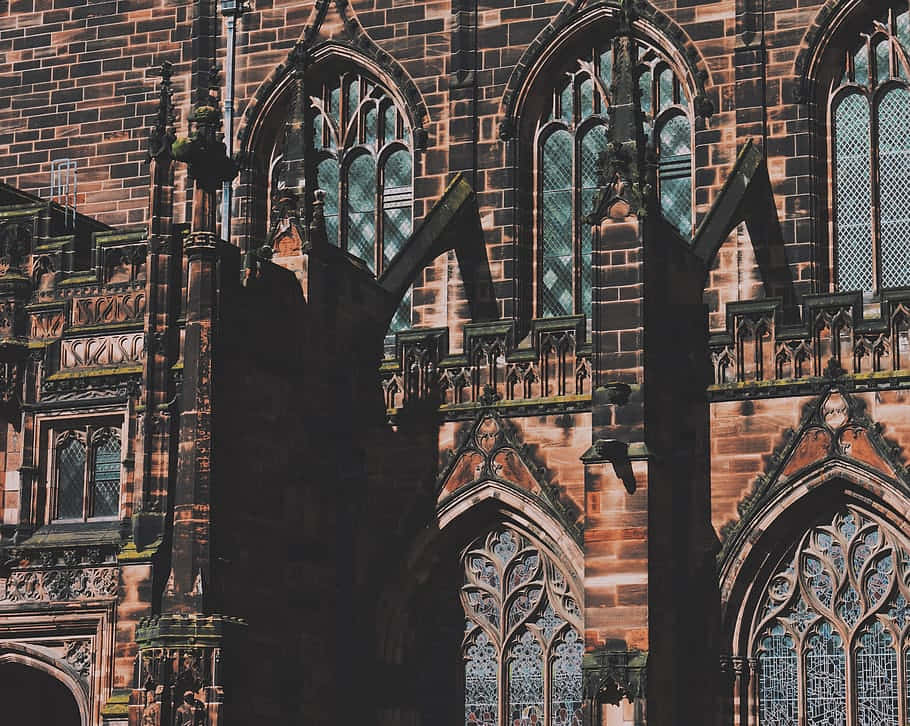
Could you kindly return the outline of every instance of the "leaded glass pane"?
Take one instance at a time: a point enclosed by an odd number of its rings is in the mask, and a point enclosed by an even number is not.
[[[680,114],[672,117],[661,126],[659,141],[659,194],[661,211],[665,219],[676,227],[684,237],[690,237],[692,230],[691,131],[688,117]]]
[[[383,271],[400,251],[411,234],[412,229],[411,154],[402,148],[390,154],[384,164],[383,185]]]
[[[594,88],[592,78],[585,78],[580,85],[580,109],[581,119],[587,118],[594,113]]]
[[[646,115],[650,115],[652,111],[652,74],[650,70],[646,70],[639,76],[639,86],[641,94],[641,106],[642,112]]]
[[[792,637],[785,632],[782,626],[778,623],[762,641],[758,658],[759,662],[759,718],[762,726],[796,726],[798,721],[797,655]]]
[[[397,137],[397,113],[395,107],[389,103],[385,109],[383,124],[383,143],[388,143]]]
[[[544,726],[545,710],[550,711],[549,726],[581,726],[580,715],[582,688],[583,626],[568,579],[534,543],[511,528],[496,528],[463,554],[464,580],[461,599],[467,619],[465,633],[466,679],[466,724],[495,724],[498,713],[504,713],[507,726]],[[496,674],[504,672],[506,680],[501,690],[503,703],[497,701]],[[545,665],[549,668],[549,685],[545,687]],[[509,638],[501,652],[495,644]]]
[[[868,52],[864,43],[854,56],[854,81],[859,84],[866,85],[869,81]]]
[[[495,726],[498,721],[498,705],[497,682],[498,661],[496,649],[484,631],[478,631],[472,644],[467,648],[465,670],[465,726]],[[468,627],[472,627],[469,620]]]
[[[317,187],[325,192],[324,205],[324,212],[328,242],[335,245],[339,243],[338,238],[339,226],[338,222],[339,216],[339,174],[337,161],[333,158],[325,158],[317,165]]]
[[[92,514],[96,517],[113,517],[119,515],[120,473],[121,468],[120,439],[111,434],[95,446],[94,457],[93,488],[93,503]]]
[[[612,49],[608,49],[602,52],[600,56],[600,77],[603,82],[605,87],[609,88],[612,82],[612,66],[613,58]]]
[[[870,119],[868,103],[860,94],[851,94],[842,99],[837,106],[834,113],[835,155],[835,189],[837,240],[837,283],[840,290],[873,290],[872,211],[870,160]]]
[[[797,715],[805,726],[837,726],[849,719],[856,726],[897,726],[898,704],[907,697],[897,673],[898,651],[894,634],[902,632],[910,617],[904,590],[906,583],[898,574],[896,565],[908,556],[881,524],[848,507],[834,516],[828,524],[818,525],[805,534],[791,562],[772,577],[766,591],[771,605],[763,611],[762,637],[756,646],[761,667],[759,696],[760,725],[792,723]],[[774,690],[798,692],[800,660],[804,666],[802,708],[797,701],[786,707],[784,717],[778,715],[780,704],[790,700]],[[794,662],[782,671],[769,655],[779,651],[783,642]],[[845,676],[852,666],[854,693]]]
[[[364,143],[370,146],[375,146],[378,134],[378,111],[374,102],[366,111],[364,115],[364,120],[363,139]]]
[[[76,438],[71,438],[59,447],[57,454],[58,482],[58,507],[57,516],[61,519],[83,518],[84,477],[86,460],[86,446]]]
[[[898,86],[890,90],[882,96],[878,108],[880,199],[881,216],[880,239],[881,261],[881,284],[884,288],[910,284],[910,196],[907,192],[907,184],[910,177],[910,90]]]
[[[544,143],[542,158],[542,197],[541,212],[542,252],[541,256],[540,293],[541,316],[557,316],[573,314],[573,248],[574,244],[572,179],[573,149],[572,138],[568,132],[560,130],[550,135]]]
[[[358,109],[360,101],[360,79],[355,77],[349,82],[347,92],[348,114],[349,114],[348,118],[352,117]]]
[[[348,251],[365,261],[371,270],[375,270],[375,230],[376,174],[375,162],[372,156],[362,153],[349,166],[347,172],[347,243]]]
[[[841,638],[829,623],[823,621],[809,638],[805,661],[806,665],[806,694],[807,726],[843,726],[846,722],[846,712],[845,655]]]
[[[896,20],[897,36],[898,40],[905,50],[910,49],[910,14],[906,11],[897,16]]]
[[[409,329],[412,325],[412,290],[410,287],[405,294],[396,310],[390,325],[390,332],[394,333],[403,330]]]
[[[538,726],[543,723],[544,715],[543,666],[543,647],[532,633],[525,631],[517,641],[511,646],[508,664],[508,704],[509,722],[511,726]]]
[[[876,77],[879,83],[887,80],[890,76],[890,51],[889,53],[890,45],[887,40],[882,40],[875,46]]]
[[[336,126],[340,124],[340,96],[341,90],[340,85],[335,85],[331,90],[329,97],[329,114]]]
[[[661,70],[658,79],[659,110],[663,110],[673,104],[673,93],[674,77],[671,69],[666,67]]]
[[[556,658],[553,662],[551,692],[551,726],[582,726],[582,692],[583,688],[582,667],[584,644],[580,636],[573,630],[569,630],[555,649]]]
[[[574,116],[573,87],[572,84],[567,84],[562,91],[560,98],[560,107],[561,117],[564,122],[568,124],[572,123]]]
[[[884,628],[881,622],[875,621],[863,629],[855,656],[856,662],[857,708],[857,726],[898,726],[897,660],[891,636]]]

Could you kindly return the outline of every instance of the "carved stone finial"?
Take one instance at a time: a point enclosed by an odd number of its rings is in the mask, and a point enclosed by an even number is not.
[[[171,81],[173,73],[173,65],[168,61],[163,61],[158,69],[157,74],[161,79],[155,123],[149,134],[148,145],[148,159],[160,159],[171,154],[171,146],[176,139],[176,136],[173,125],[176,117],[172,101],[173,91]]]

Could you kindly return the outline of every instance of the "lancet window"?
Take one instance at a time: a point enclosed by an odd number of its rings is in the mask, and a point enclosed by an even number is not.
[[[910,16],[904,3],[903,12],[893,11],[873,24],[843,58],[843,73],[832,85],[829,104],[832,133],[832,187],[836,283],[837,289],[875,292],[883,288],[910,285],[910,207],[905,188],[910,169],[910,64]]]
[[[581,726],[583,635],[579,603],[564,573],[539,545],[510,527],[499,527],[474,543],[463,555],[464,579],[461,596],[466,618],[463,651],[465,667],[465,724],[471,726]]]
[[[57,434],[54,447],[55,519],[66,520],[83,520],[95,518],[116,518],[119,514],[121,465],[121,444],[118,430],[106,427],[89,429],[69,429]]]
[[[560,76],[535,133],[537,179],[537,316],[590,315],[592,234],[583,217],[592,211],[599,184],[598,161],[607,144],[610,89],[613,78],[613,46],[608,43],[588,49]],[[687,95],[675,73],[653,48],[638,42],[638,76],[646,133],[658,152],[660,210],[686,239],[692,235],[692,173],[691,168],[692,126]]]
[[[826,524],[811,528],[801,539],[792,559],[773,576],[767,589],[755,634],[754,655],[758,664],[758,713],[760,726],[895,726],[908,722],[908,670],[910,655],[907,626],[910,622],[910,556],[905,543],[880,522],[852,508],[846,508]]]

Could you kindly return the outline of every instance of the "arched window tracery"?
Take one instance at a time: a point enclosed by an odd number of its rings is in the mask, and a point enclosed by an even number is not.
[[[463,555],[464,580],[461,595],[466,621],[463,649],[465,664],[465,726],[581,726],[583,640],[580,608],[564,574],[540,546],[513,528],[502,525],[476,541]]]
[[[560,75],[534,133],[537,176],[536,205],[536,316],[545,317],[581,314],[591,315],[591,229],[582,220],[592,209],[600,183],[597,163],[607,144],[609,96],[613,73],[613,46],[609,43],[590,48]],[[677,76],[655,49],[638,41],[638,76],[645,131],[658,153],[658,179],[660,207],[665,218],[685,237],[692,235],[692,126],[687,95]]]
[[[906,200],[905,188],[910,169],[910,64],[910,15],[904,5],[903,12],[889,12],[887,17],[873,24],[843,58],[843,74],[833,83],[829,98],[829,115],[832,134],[832,199],[834,230],[834,249],[837,289],[877,292],[882,288],[910,285],[910,205]]]
[[[906,543],[881,522],[848,506],[827,524],[815,526],[803,535],[794,555],[770,580],[753,634],[753,654],[758,665],[758,717],[760,726],[896,726],[908,719],[908,662],[910,658],[910,619],[906,604],[910,601],[910,558]]]
[[[323,209],[328,240],[362,260],[375,275],[381,275],[411,235],[413,224],[413,153],[410,128],[405,116],[385,89],[366,75],[352,70],[328,75],[308,84],[313,131],[312,147],[313,159],[307,161],[317,188],[324,192]],[[283,182],[284,138],[279,138],[272,155],[270,199],[277,199]],[[411,295],[409,290],[393,318],[390,333],[407,328],[412,324]]]

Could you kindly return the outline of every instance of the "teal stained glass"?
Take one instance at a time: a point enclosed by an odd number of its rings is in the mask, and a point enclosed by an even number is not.
[[[890,44],[887,40],[883,40],[876,44],[875,51],[876,77],[878,82],[880,83],[886,80],[890,77]]]
[[[371,155],[363,154],[353,160],[347,170],[347,229],[347,248],[350,253],[364,260],[369,268],[375,271],[375,256],[376,234],[375,226],[376,196],[376,170],[375,161]]]
[[[673,94],[674,78],[672,70],[666,67],[661,70],[658,79],[658,87],[659,109],[664,110],[673,104]]]
[[[586,118],[594,114],[594,87],[593,80],[589,77],[587,77],[581,82],[579,91],[580,95],[580,110],[582,118]]]
[[[866,85],[869,81],[869,68],[867,50],[864,43],[858,52],[854,56],[854,81],[859,84]]]
[[[561,130],[553,133],[544,141],[542,159],[542,173],[543,177],[541,215],[542,246],[540,284],[540,313],[542,317],[568,315],[573,313],[573,258],[574,250],[573,207],[573,148],[572,137],[568,132]]]
[[[84,479],[86,460],[86,449],[85,444],[75,438],[71,438],[59,447],[57,455],[58,481],[58,497],[57,516],[61,519],[83,518]]]
[[[333,158],[326,158],[321,161],[317,168],[317,187],[325,192],[324,207],[324,212],[328,241],[332,244],[338,245],[339,222],[339,177],[338,162]]]
[[[868,103],[863,95],[851,94],[841,99],[834,112],[835,180],[837,275],[838,290],[873,290],[872,211],[872,192],[870,162],[870,116]]]
[[[95,446],[94,456],[93,487],[93,505],[92,512],[94,517],[116,517],[119,513],[120,475],[121,465],[121,450],[119,438],[111,435]]]
[[[661,128],[659,139],[659,194],[661,211],[665,219],[675,227],[683,237],[688,238],[692,235],[692,191],[691,168],[691,129],[688,117],[681,114],[669,118]]]
[[[881,283],[884,288],[910,284],[910,196],[907,192],[907,185],[910,178],[910,90],[903,87],[896,87],[889,90],[881,97],[878,108],[879,154]]]
[[[383,183],[383,269],[387,266],[404,245],[411,233],[412,221],[412,184],[411,179],[412,169],[410,152],[400,148],[388,156],[384,164]]]
[[[639,76],[639,86],[641,94],[641,109],[646,115],[650,115],[652,111],[652,74],[650,70],[646,70]]]

